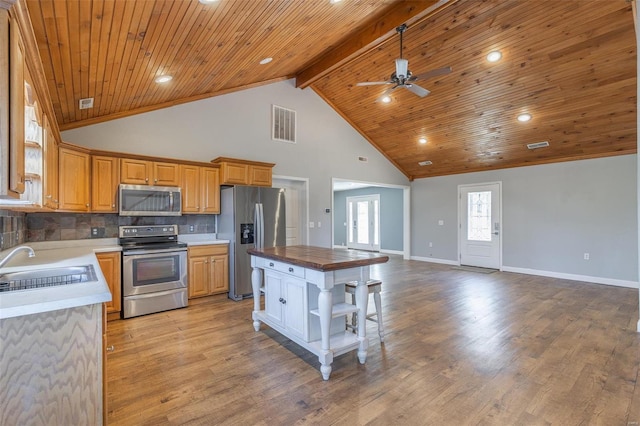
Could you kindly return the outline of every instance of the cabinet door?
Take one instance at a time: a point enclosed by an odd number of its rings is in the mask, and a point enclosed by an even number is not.
[[[249,182],[249,166],[245,164],[226,163],[222,163],[221,166],[222,179],[222,183],[227,184],[238,184],[247,185]]]
[[[13,20],[9,22],[10,38],[10,48],[9,57],[10,69],[10,83],[9,98],[10,102],[9,151],[9,190],[19,194],[23,193],[25,189],[25,157],[24,153],[25,141],[25,108],[24,83],[25,51],[22,39],[20,35],[17,23]]]
[[[90,158],[89,154],[61,147],[59,150],[59,184],[60,210],[79,211],[88,211],[90,195],[89,193],[90,165]]]
[[[200,212],[200,167],[188,165],[181,165],[182,189],[182,213],[196,213]]]
[[[170,163],[154,162],[153,165],[153,185],[160,186],[180,186],[180,168],[179,164]]]
[[[210,214],[220,214],[220,185],[219,170],[215,168],[202,167],[201,170],[201,178],[202,186],[201,184],[200,212]]]
[[[210,292],[213,294],[228,292],[229,290],[228,265],[228,255],[211,256],[211,275]]]
[[[44,169],[43,182],[43,200],[44,206],[53,209],[57,209],[59,205],[58,160],[58,145],[50,126],[47,115],[44,115],[44,127],[43,131],[44,141],[44,160],[43,165]]]
[[[284,315],[286,327],[291,333],[306,340],[307,311],[306,306],[306,281],[300,279],[287,276],[285,280],[285,287],[286,289],[284,298],[285,302],[283,305],[285,313]]]
[[[120,172],[121,170],[120,181],[121,183],[130,184],[147,185],[149,182],[151,171],[151,165],[148,161],[132,159],[121,159]]]
[[[283,280],[281,274],[274,273],[266,269],[264,272],[265,298],[265,313],[270,319],[280,325],[283,325],[283,312],[284,306],[282,302],[284,300],[282,292],[283,290]]]
[[[250,166],[249,170],[250,176],[249,184],[259,186],[265,186],[272,187],[272,171],[270,167],[254,166]]]
[[[117,196],[119,180],[119,158],[100,156],[93,156],[92,159],[91,200],[91,210],[94,212],[117,212]]]
[[[191,298],[205,296],[209,294],[209,256],[189,256],[188,282],[188,297]]]
[[[112,296],[112,301],[104,303],[108,313],[119,312],[121,311],[121,254],[118,252],[112,252],[110,253],[100,253],[96,255],[102,272],[106,280]]]

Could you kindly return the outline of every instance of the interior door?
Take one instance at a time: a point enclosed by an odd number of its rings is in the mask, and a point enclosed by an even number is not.
[[[501,268],[501,186],[500,182],[476,185],[463,185],[459,187],[460,247],[460,264],[464,265],[497,269]]]
[[[380,247],[379,236],[379,226],[380,196],[378,194],[374,195],[351,197],[347,197],[346,203],[347,207],[347,248],[356,249],[374,251],[379,251]]]
[[[285,205],[286,217],[286,245],[288,246],[300,244],[299,239],[299,219],[298,215],[299,207],[299,192],[297,188],[286,188],[285,193],[286,207]]]

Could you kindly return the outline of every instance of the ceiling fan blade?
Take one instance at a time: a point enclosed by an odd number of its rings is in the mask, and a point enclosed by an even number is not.
[[[421,97],[424,97],[430,94],[430,91],[419,86],[415,84],[408,84],[404,86],[402,87],[404,87],[413,93]]]
[[[437,69],[436,69],[417,75],[410,77],[410,81],[414,81],[419,79],[421,80],[439,76],[448,74],[452,72],[452,68],[450,66]]]
[[[393,82],[387,81],[379,81],[375,82],[360,82],[355,85],[358,86],[363,86],[378,85],[389,84],[393,84]]]
[[[383,99],[388,96],[396,89],[401,86],[397,85],[395,85],[395,86],[388,89],[383,92],[383,94],[376,99],[376,102],[382,102]]]

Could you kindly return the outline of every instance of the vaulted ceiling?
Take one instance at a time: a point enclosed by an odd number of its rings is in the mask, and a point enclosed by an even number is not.
[[[459,173],[636,153],[636,48],[632,4],[625,0],[418,0],[343,0],[334,4],[328,0],[219,0],[207,5],[196,0],[26,0],[59,127],[64,130],[295,77],[299,88],[311,87],[410,179]],[[387,81],[395,70],[395,59],[401,55],[396,27],[407,22],[402,54],[414,75],[450,65],[451,73],[414,82],[432,92],[423,98],[402,87],[392,91],[390,103],[376,101],[391,85],[356,86],[358,82]],[[79,99],[93,97],[94,108],[79,110]],[[487,53],[500,50],[503,59],[493,63],[486,61]],[[170,83],[156,84],[153,78],[166,74],[174,76]],[[526,144],[547,141],[550,146],[530,151]],[[533,118],[524,124],[515,118],[524,112]],[[272,61],[261,66],[260,60],[270,57]]]

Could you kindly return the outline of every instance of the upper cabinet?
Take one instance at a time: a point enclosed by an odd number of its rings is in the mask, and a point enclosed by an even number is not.
[[[92,166],[91,185],[91,208],[93,212],[114,213],[118,211],[117,206],[117,201],[118,187],[120,179],[120,159],[113,157],[93,155],[91,159]]]
[[[129,184],[163,186],[180,186],[180,168],[179,164],[124,158],[121,161],[121,166],[120,183]]]
[[[181,166],[182,196],[182,205],[183,213],[187,214],[191,213],[210,214],[215,214],[220,213],[220,190],[219,169],[211,167],[203,167],[187,164]]]
[[[270,187],[272,184],[272,169],[276,164],[243,160],[231,158],[219,157],[211,161],[212,163],[220,165],[220,176],[221,184],[236,185],[243,185],[266,186]]]
[[[60,147],[59,152],[59,182],[60,210],[83,212],[88,212],[90,209],[90,188],[89,184],[90,174],[90,155],[82,151],[65,147]]]
[[[17,22],[11,17],[6,9],[0,9],[0,162],[0,197],[8,197],[17,198],[25,191],[24,160],[24,120],[25,108],[24,85],[25,51]]]
[[[43,146],[44,150],[43,173],[43,205],[48,208],[56,210],[59,206],[58,160],[58,144],[52,131],[51,124],[45,114],[43,121],[44,122],[43,133]]]

